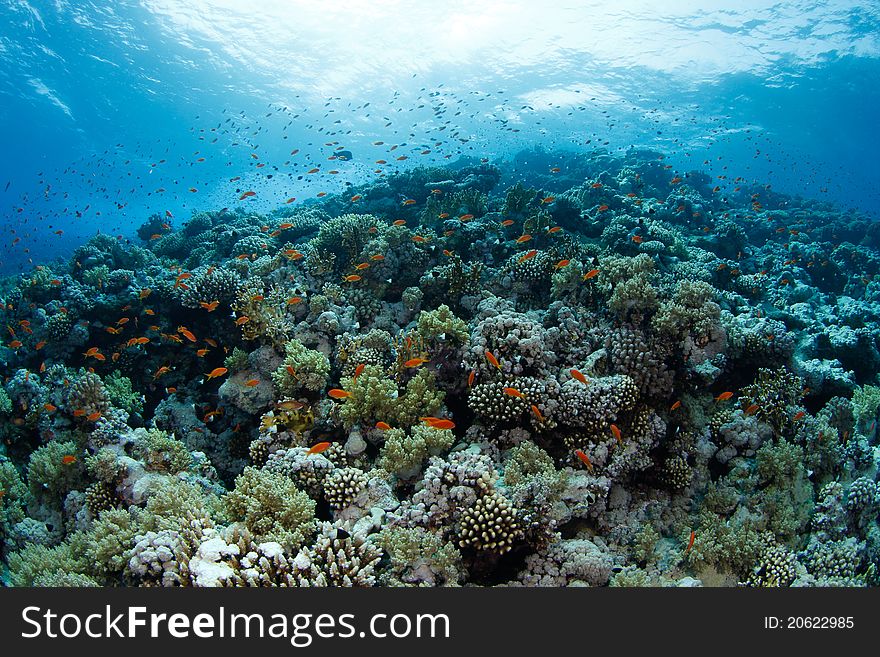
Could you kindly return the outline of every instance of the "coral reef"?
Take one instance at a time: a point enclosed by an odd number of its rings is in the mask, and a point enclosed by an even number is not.
[[[657,152],[568,155],[557,176],[537,171],[528,161],[553,162],[549,153],[523,153],[513,159],[524,174],[476,160],[392,173],[370,184],[264,215],[240,210],[195,213],[178,227],[155,214],[138,231],[140,246],[99,234],[77,248],[69,262],[47,263],[3,282],[0,321],[12,334],[0,348],[0,550],[7,583],[17,586],[753,586],[877,586],[880,554],[878,431],[880,416],[880,262],[876,231],[865,218],[747,184],[723,201],[703,174],[668,171]]]

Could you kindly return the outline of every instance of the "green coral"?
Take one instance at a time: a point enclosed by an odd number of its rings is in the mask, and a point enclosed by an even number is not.
[[[97,289],[103,287],[107,282],[110,276],[110,269],[105,265],[99,265],[91,269],[84,271],[82,275],[82,280],[85,284]]]
[[[114,371],[104,378],[104,385],[111,404],[115,407],[119,408],[133,415],[140,415],[143,411],[143,400],[141,395],[134,391],[131,380],[117,371]]]
[[[451,542],[444,542],[439,535],[421,528],[402,528],[395,527],[384,529],[371,538],[374,543],[384,549],[388,556],[389,562],[379,577],[383,586],[453,586],[462,582],[465,573],[460,552]]]
[[[251,467],[246,467],[243,473],[235,479],[235,488],[224,497],[226,511],[231,520],[242,522],[258,542],[275,541],[289,548],[294,548],[302,544],[315,529],[315,502],[305,493],[299,490],[293,482],[285,476]]]
[[[391,404],[392,400],[388,399],[388,407],[386,411],[386,421],[398,426],[409,426],[418,422],[420,417],[433,416],[439,411],[446,393],[436,388],[436,377],[433,371],[423,367],[407,382],[405,393]]]
[[[428,456],[437,455],[451,447],[456,440],[451,430],[434,428],[422,425],[418,425],[413,427],[409,436],[402,429],[396,428],[384,432],[385,442],[380,452],[379,467],[405,480],[413,478],[421,469]]]
[[[62,578],[75,574],[85,573],[87,569],[86,554],[74,552],[69,543],[65,542],[57,546],[51,547],[35,544],[28,544],[22,550],[10,554],[8,559],[9,575],[12,585],[18,587],[29,587],[36,586],[38,581],[48,581]]]
[[[720,321],[721,313],[720,306],[711,299],[719,292],[707,282],[692,280],[682,280],[671,300],[664,302],[653,319],[653,327],[661,335],[676,339],[683,339],[689,335],[698,336],[710,336],[716,331]]]
[[[322,224],[316,237],[308,243],[310,252],[333,254],[333,267],[339,273],[349,268],[352,262],[356,259],[372,236],[369,229],[379,223],[372,215],[346,214],[330,219]]]
[[[388,412],[393,407],[397,393],[397,385],[386,376],[383,368],[376,365],[366,365],[355,381],[353,376],[343,377],[341,383],[343,389],[350,392],[350,396],[343,400],[339,408],[339,415],[345,426],[349,429],[357,424],[373,424],[377,421],[389,421]]]
[[[144,463],[147,470],[166,472],[173,474],[188,470],[192,464],[192,456],[184,443],[169,435],[165,432],[157,429],[140,430],[135,443],[138,456]]]
[[[876,422],[880,413],[880,387],[871,385],[865,385],[855,389],[852,399],[853,409],[856,420],[856,427],[862,431],[868,431],[872,423]]]
[[[793,423],[793,414],[789,409],[798,403],[803,395],[803,381],[796,375],[783,368],[773,369],[760,368],[753,383],[742,388],[741,395],[748,405],[758,406],[755,414],[758,418],[772,426],[777,433],[781,432]]]
[[[67,464],[64,457],[77,455],[78,451],[76,443],[72,442],[61,442],[53,441],[36,449],[31,455],[28,466],[27,478],[30,491],[34,498],[54,508],[60,509],[67,494],[81,482],[83,467],[79,458]]]
[[[813,506],[813,491],[804,466],[805,455],[801,447],[781,439],[767,442],[758,450],[755,460],[755,471],[758,479],[757,483],[760,499],[760,511],[765,516],[768,526],[780,540],[793,541],[808,524]]]
[[[693,546],[685,558],[687,564],[695,566],[710,565],[721,571],[734,573],[740,577],[745,577],[764,549],[773,539],[772,533],[759,528],[759,521],[744,515],[729,519],[704,507],[699,512]],[[683,546],[689,541],[690,531],[681,537]]]
[[[233,374],[246,369],[249,365],[248,360],[249,354],[244,350],[236,346],[224,361],[224,365],[228,370],[230,374]]]
[[[315,392],[325,388],[330,372],[330,362],[326,355],[318,351],[309,349],[296,339],[290,339],[285,346],[286,356],[282,364],[272,375],[273,382],[282,396],[296,397],[304,391]],[[288,368],[294,370],[292,374]]]
[[[0,387],[0,415],[9,415],[12,411],[12,404],[11,400],[6,391],[3,387]]]
[[[0,537],[6,534],[11,526],[25,518],[24,509],[28,496],[28,489],[11,461],[0,461],[0,490],[2,494],[0,498]]]
[[[434,310],[421,312],[417,321],[417,332],[422,339],[429,343],[439,340],[450,341],[462,345],[468,340],[469,334],[467,323],[455,316],[448,306],[444,304]]]
[[[82,554],[89,565],[89,574],[93,576],[109,576],[120,573],[127,562],[127,552],[134,544],[134,538],[140,532],[140,528],[130,512],[125,509],[109,509],[101,512],[89,532],[78,532],[71,537],[69,542],[72,551],[76,554]]]
[[[563,475],[556,468],[552,457],[545,451],[530,441],[524,442],[510,449],[505,456],[505,465],[503,479],[505,485],[511,488],[525,484],[537,477],[551,479],[553,487],[564,484]]]

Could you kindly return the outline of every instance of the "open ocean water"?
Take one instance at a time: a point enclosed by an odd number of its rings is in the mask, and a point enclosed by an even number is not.
[[[419,585],[634,586],[875,586],[880,548],[877,420],[880,415],[880,9],[872,2],[557,2],[495,2],[159,0],[96,2],[1,0],[0,5],[0,331],[0,548],[3,582],[17,586]]]

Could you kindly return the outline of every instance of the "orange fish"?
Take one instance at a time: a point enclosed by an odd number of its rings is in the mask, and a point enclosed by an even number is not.
[[[501,367],[499,362],[497,359],[490,351],[486,350],[485,352],[485,356],[488,362],[494,366],[501,371]]]
[[[153,291],[149,288],[145,288],[141,290],[140,291],[138,296],[140,300],[146,299],[151,293]]]
[[[286,304],[289,305],[295,305],[303,301],[302,297],[292,297],[291,298],[287,300]]]
[[[631,239],[633,243],[638,244],[644,243],[643,242],[643,238],[639,235],[633,235]]]
[[[745,416],[746,415],[751,415],[758,411],[760,407],[756,404],[751,404],[751,405],[747,407],[744,411]]]
[[[205,378],[205,382],[212,379],[223,376],[228,372],[227,368],[223,367],[217,367],[210,372]]]
[[[428,425],[433,429],[449,430],[454,429],[456,425],[453,421],[446,419],[437,419]]]
[[[619,444],[622,444],[621,430],[614,424],[611,424],[610,427],[612,434]]]
[[[61,460],[63,465],[70,465],[76,462],[77,460],[76,456],[72,455],[64,455]]]
[[[177,331],[185,337],[192,342],[197,342],[196,336],[187,328],[183,326],[178,326]]]
[[[429,360],[424,358],[412,358],[403,363],[405,367],[410,368],[418,367],[423,364],[429,362]]]
[[[314,445],[307,450],[306,455],[319,454],[325,451],[330,447],[331,443],[326,441],[324,442],[320,442]]]
[[[558,232],[562,230],[563,229],[559,226],[555,226],[548,228],[548,234],[553,234]]]
[[[503,221],[502,220],[501,225],[502,227],[506,227],[510,226],[514,224],[514,222],[512,219],[508,219]]]
[[[565,259],[558,261],[554,266],[554,269],[558,270],[569,265],[571,260]]]
[[[328,394],[331,398],[338,399],[343,399],[351,396],[351,392],[340,389],[335,389],[329,389]]]
[[[413,242],[418,243],[425,243],[429,241],[428,238],[425,237],[421,235],[415,235],[411,238]]]
[[[503,392],[509,396],[517,398],[524,399],[525,395],[517,389],[512,387],[504,387]]]
[[[371,256],[370,255],[370,259],[374,261],[381,261],[385,259],[385,256],[382,254],[375,254]]]
[[[217,308],[219,304],[219,300],[215,300],[211,302],[205,302],[203,301],[199,302],[200,307],[208,311],[209,312],[213,312]]]
[[[542,199],[541,200],[541,204],[549,204],[555,201],[555,197],[551,196],[548,196]]]
[[[343,281],[346,282],[356,282],[362,280],[362,276],[354,274],[343,277]]]
[[[715,401],[725,401],[729,399],[733,396],[734,393],[729,391],[725,391],[720,394],[716,397],[715,396]]]
[[[382,430],[390,430],[392,426],[384,422],[380,421],[376,423],[375,428]]]
[[[286,368],[286,372],[287,370],[288,374],[295,378],[296,378],[296,374],[295,370],[292,365],[287,365]]]
[[[535,257],[539,251],[533,249],[522,255],[516,262],[521,263]]]
[[[576,449],[575,453],[579,460],[586,466],[590,473],[593,473],[593,466],[589,458],[586,453],[579,449]]]
[[[583,281],[586,281],[591,279],[598,275],[601,271],[598,269],[593,269],[584,274],[583,277]]]
[[[464,214],[460,216],[459,215],[459,220],[463,222],[466,222],[471,220],[475,217],[474,216],[473,214]]]
[[[403,201],[402,205],[407,206],[416,204],[418,202],[414,199],[407,199]]]
[[[13,340],[8,343],[8,347],[15,349],[19,348],[23,346],[22,342],[18,340]]]
[[[531,408],[530,406],[532,412],[535,416],[538,421],[538,422],[542,423],[546,420],[536,405],[531,405]]]
[[[250,318],[247,316],[241,316],[234,321],[237,326],[241,326],[250,321]]]
[[[590,382],[588,380],[583,373],[576,369],[570,369],[570,373],[573,378],[586,385]]]
[[[47,342],[45,341],[39,341],[35,346],[35,350],[40,350],[44,347],[46,346]]]
[[[689,552],[693,546],[695,541],[695,531],[692,530],[690,534],[689,540],[686,548],[684,552],[685,557]]]
[[[257,379],[252,379],[247,381],[244,385],[247,387],[255,387],[259,385],[260,381]]]
[[[370,267],[369,263],[363,262],[365,263],[360,263],[355,266],[355,269],[359,271],[365,270],[366,269]]]
[[[406,224],[406,221],[403,219],[397,219],[399,220],[395,220],[392,224],[394,226],[402,226]]]
[[[351,197],[350,200],[351,202],[355,202],[361,199],[362,197],[363,196],[358,194]]]
[[[476,374],[476,370],[471,370],[471,372],[469,373],[467,381],[468,387],[472,386],[474,382]]]
[[[356,368],[352,377],[354,381],[356,381],[358,376],[362,373],[365,368],[365,364],[363,363],[359,363]]]
[[[46,403],[43,407],[47,412],[51,413],[56,411],[57,407],[50,403]]]
[[[675,402],[670,406],[670,411],[674,411],[681,407],[681,401],[679,400]]]
[[[608,210],[609,208],[610,207],[606,204],[603,204],[598,207],[598,212],[603,212]]]
[[[795,422],[801,419],[805,416],[805,412],[803,411],[799,411],[794,415],[793,420]]]
[[[517,243],[524,243],[530,240],[531,240],[532,236],[529,234],[524,234],[514,240]]]

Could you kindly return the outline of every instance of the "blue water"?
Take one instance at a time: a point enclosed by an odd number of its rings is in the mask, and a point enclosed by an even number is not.
[[[336,2],[332,3],[240,0],[87,2],[4,0],[0,5],[0,118],[4,146],[0,167],[0,272],[13,272],[67,254],[96,231],[129,237],[154,212],[185,220],[193,210],[239,206],[267,213],[294,196],[297,204],[324,192],[332,194],[375,177],[375,159],[386,159],[384,173],[421,164],[441,164],[466,156],[503,160],[526,148],[623,151],[636,145],[664,151],[676,168],[757,181],[780,191],[819,199],[880,216],[880,135],[880,6],[871,2],[708,2],[525,2]],[[352,160],[326,160],[339,147],[352,152]],[[258,192],[239,202],[242,190]]]

